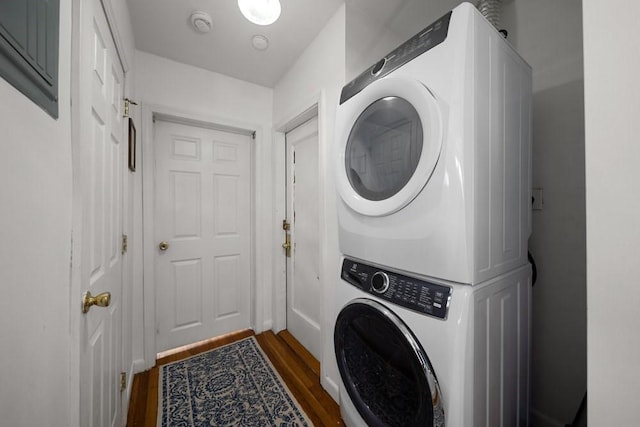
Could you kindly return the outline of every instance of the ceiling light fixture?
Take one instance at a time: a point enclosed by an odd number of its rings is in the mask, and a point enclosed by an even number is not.
[[[275,22],[279,18],[281,11],[280,0],[238,0],[238,6],[243,15],[250,21],[258,25],[269,25]]]

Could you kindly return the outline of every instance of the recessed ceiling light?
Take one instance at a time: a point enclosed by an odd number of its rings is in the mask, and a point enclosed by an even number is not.
[[[243,15],[250,21],[258,25],[269,25],[275,22],[279,18],[281,11],[280,0],[238,0],[238,6]]]
[[[212,26],[212,21],[210,16],[208,13],[200,11],[194,11],[190,17],[190,21],[193,27],[197,32],[202,33],[207,33],[211,30]]]
[[[252,44],[255,49],[262,51],[266,50],[269,46],[269,41],[266,36],[260,35],[254,35],[252,38]]]

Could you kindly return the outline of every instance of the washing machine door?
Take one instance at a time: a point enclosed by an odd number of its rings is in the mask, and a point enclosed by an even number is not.
[[[441,394],[435,373],[424,350],[413,334],[397,315],[380,303],[367,298],[360,298],[352,301],[344,307],[337,318],[334,334],[335,350],[340,374],[345,388],[354,406],[368,426],[444,426],[444,414]]]
[[[370,216],[381,216],[393,213],[410,203],[427,184],[438,161],[442,147],[443,131],[442,116],[439,105],[432,93],[420,82],[408,79],[387,77],[374,82],[339,107],[337,140],[338,148],[337,185],[340,196],[349,207],[360,214]]]

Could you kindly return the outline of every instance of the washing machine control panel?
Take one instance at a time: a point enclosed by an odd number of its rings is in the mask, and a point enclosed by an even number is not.
[[[452,12],[448,13],[421,31],[378,61],[349,83],[341,91],[340,105],[358,93],[371,83],[383,77],[408,62],[443,42],[447,38],[449,24]]]
[[[451,295],[451,287],[432,283],[419,279],[388,271],[353,260],[345,258],[343,262],[341,276],[343,280],[363,291],[381,298],[385,300],[425,315],[433,316],[442,319],[446,319]]]

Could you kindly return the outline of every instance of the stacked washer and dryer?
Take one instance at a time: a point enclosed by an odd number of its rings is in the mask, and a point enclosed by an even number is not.
[[[335,351],[340,374],[340,403],[342,416],[347,426],[445,426],[452,427],[528,425],[531,269],[527,259],[527,243],[531,227],[531,165],[531,68],[470,3],[463,3],[394,50],[343,88],[337,114],[336,136],[339,238],[343,261],[336,293]]]

